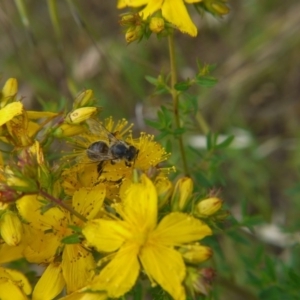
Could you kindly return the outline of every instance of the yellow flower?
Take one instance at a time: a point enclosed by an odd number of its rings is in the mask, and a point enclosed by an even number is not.
[[[146,6],[140,13],[145,20],[149,16],[150,16],[157,11],[161,9],[162,16],[168,21],[172,24],[176,26],[179,30],[192,36],[197,36],[197,29],[191,19],[185,6],[184,2],[189,3],[197,3],[203,0],[143,0],[123,0],[118,3],[118,8],[122,8],[126,6],[136,7],[146,5]]]
[[[39,131],[44,128],[44,125],[58,115],[57,113],[47,112],[26,111],[23,106],[21,102],[17,100],[16,96],[18,87],[17,80],[13,78],[9,78],[5,84],[0,94],[0,122],[1,130],[0,137],[3,142],[11,144],[17,147],[26,147],[32,145],[34,142],[34,138]],[[40,124],[30,120],[40,119],[42,118],[47,118]]]
[[[99,171],[99,162],[91,161],[87,155],[87,150],[90,145],[98,141],[102,141],[110,145],[106,132],[100,129],[96,134],[93,132],[86,132],[73,139],[72,144],[77,149],[70,155],[76,159],[75,165],[63,172],[63,186],[67,194],[70,195],[77,189],[83,186],[87,186],[91,187],[100,182],[105,182],[107,185],[107,197],[111,199],[115,197],[121,182],[127,180],[127,184],[131,182],[133,168],[146,172],[151,168],[156,168],[159,163],[166,160],[169,155],[161,145],[154,141],[154,136],[149,135],[142,133],[139,139],[133,139],[130,134],[126,137],[127,133],[131,129],[132,125],[128,126],[128,122],[124,119],[115,123],[111,117],[104,121],[104,126],[108,132],[112,132],[116,138],[133,146],[138,150],[138,154],[132,166],[127,166],[124,160],[113,163],[109,160],[104,161]]]
[[[63,289],[62,280],[67,287],[67,293],[71,293],[83,287],[92,275],[92,271],[95,267],[95,262],[91,252],[85,249],[81,243],[77,242],[70,244],[64,244],[61,240],[74,234],[69,225],[81,227],[83,222],[75,216],[60,207],[54,207],[47,210],[43,206],[36,195],[26,195],[17,201],[17,208],[21,216],[28,222],[31,229],[31,237],[24,251],[24,256],[29,262],[40,263],[50,263],[37,285],[35,293],[39,295],[44,292],[44,300],[52,299]],[[100,210],[105,196],[105,186],[100,184],[93,188],[82,188],[74,193],[72,201],[72,206],[76,211],[87,219],[93,219]],[[61,261],[60,265],[55,264],[56,261]],[[57,273],[57,277],[52,275]]]
[[[31,287],[27,278],[20,272],[19,271],[6,268],[0,267],[0,299],[3,300],[10,300],[12,299],[25,300],[29,299],[25,296],[31,294]]]
[[[138,154],[133,166],[134,167],[127,167],[123,160],[115,164],[107,163],[104,165],[102,174],[100,175],[99,179],[103,181],[111,181],[115,182],[123,179],[127,179],[131,180],[132,176],[133,168],[146,172],[152,167],[157,167],[158,164],[167,159],[169,155],[162,146],[158,143],[154,141],[154,136],[142,133],[140,138],[134,140],[131,138],[126,139],[126,141],[138,149]]]
[[[156,282],[175,299],[185,299],[185,291],[182,284],[186,273],[186,267],[181,253],[174,248],[176,247],[197,241],[212,233],[211,229],[201,221],[183,213],[175,212],[167,215],[158,223],[157,216],[158,202],[157,195],[154,184],[143,174],[140,179],[142,183],[132,183],[125,194],[122,204],[116,205],[116,210],[122,218],[113,220],[97,219],[89,221],[83,229],[83,233],[87,240],[88,245],[94,247],[97,251],[108,253],[113,252],[111,260],[100,272],[86,288],[87,291],[94,290],[106,290],[109,297],[115,298],[120,297],[130,290],[134,285],[142,266],[152,283]],[[107,261],[107,256],[102,260]]]

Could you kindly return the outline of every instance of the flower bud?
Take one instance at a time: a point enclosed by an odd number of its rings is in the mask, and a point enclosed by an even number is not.
[[[80,107],[82,108],[78,108],[68,114],[65,119],[67,123],[72,124],[78,124],[88,119],[93,116],[99,111],[97,107]]]
[[[17,200],[20,196],[18,192],[4,184],[0,183],[0,211],[3,210],[5,210],[9,205],[11,203]]]
[[[83,133],[87,129],[80,125],[70,124],[65,123],[63,124],[54,130],[53,135],[58,138],[70,137],[76,135]]]
[[[191,294],[193,299],[196,299],[195,295],[200,294],[204,295],[208,295],[211,289],[211,286],[216,274],[214,270],[211,268],[207,268],[197,269],[192,267],[188,267],[186,271],[187,271],[186,277],[185,280],[185,284]]]
[[[5,169],[6,181],[7,186],[14,190],[24,192],[36,192],[38,189],[37,185],[33,178],[26,177],[20,173],[14,173],[14,171],[8,167]]]
[[[221,208],[222,204],[222,200],[218,199],[220,198],[213,197],[212,198],[208,198],[199,202],[196,206],[196,213],[200,215],[202,217],[207,217],[212,215],[218,211]]]
[[[8,210],[4,213],[4,214],[1,219],[1,235],[4,241],[10,246],[15,246],[19,244],[21,240],[23,232],[23,227],[21,222],[18,216],[14,213]]]
[[[157,33],[161,32],[164,28],[164,19],[159,17],[152,17],[150,21],[149,27],[151,31]]]
[[[211,6],[213,10],[212,12],[215,14],[220,15],[220,16],[228,14],[230,10],[229,9],[224,3],[220,2],[215,2],[217,3],[212,3]]]
[[[228,6],[226,4],[227,0],[205,0],[200,2],[204,7],[205,9],[214,15],[222,16],[228,14],[230,10]]]
[[[73,104],[73,108],[76,109],[82,107],[91,106],[93,105],[95,101],[94,100],[94,95],[92,90],[88,89],[80,93],[75,99]]]
[[[193,181],[188,177],[183,177],[178,180],[175,186],[175,187],[171,201],[172,209],[172,211],[183,211],[186,206],[188,203],[191,197],[193,189]]]
[[[157,189],[158,201],[158,207],[160,208],[164,206],[166,204],[172,193],[172,183],[167,179],[160,179],[155,183],[156,191]]]
[[[0,107],[4,107],[7,104],[8,100],[16,95],[18,90],[18,84],[16,79],[14,78],[9,78],[6,82],[2,90],[2,94],[0,98]]]
[[[142,36],[143,32],[142,30],[142,26],[132,26],[131,28],[130,26],[126,32],[125,37],[127,43],[130,43],[136,40],[139,40]]]
[[[140,16],[137,14],[127,14],[123,16],[122,17],[120,21],[120,25],[123,26],[134,25],[136,23],[137,19]]]
[[[212,249],[206,246],[203,246],[199,244],[195,244],[193,245],[189,245],[182,247],[181,246],[179,251],[180,251],[182,255],[186,262],[193,263],[195,264],[200,263],[210,258],[212,255],[213,254]]]

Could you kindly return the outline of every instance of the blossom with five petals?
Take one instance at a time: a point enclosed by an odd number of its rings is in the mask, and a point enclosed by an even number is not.
[[[175,299],[185,299],[185,291],[182,284],[186,273],[186,268],[182,254],[174,248],[197,241],[212,233],[211,229],[203,222],[189,215],[179,212],[169,213],[158,222],[157,193],[153,184],[146,176],[142,174],[140,183],[132,183],[125,194],[122,203],[115,207],[122,219],[96,219],[89,221],[83,229],[83,233],[89,246],[94,247],[100,252],[110,253],[115,252],[111,257],[110,261],[93,280],[91,284],[86,287],[86,291],[107,291],[109,297],[116,298],[122,296],[132,288],[139,274],[141,264],[152,283],[156,282]]]

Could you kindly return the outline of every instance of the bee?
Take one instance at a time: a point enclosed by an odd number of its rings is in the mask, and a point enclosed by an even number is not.
[[[98,168],[98,172],[101,173],[105,162],[111,161],[109,163],[114,164],[123,160],[128,167],[132,166],[136,159],[139,151],[137,148],[124,141],[118,139],[114,134],[109,131],[102,125],[91,119],[88,123],[92,132],[97,135],[102,134],[105,136],[106,141],[102,140],[97,141],[93,143],[87,148],[86,152],[87,156],[91,161],[95,162],[99,162]]]

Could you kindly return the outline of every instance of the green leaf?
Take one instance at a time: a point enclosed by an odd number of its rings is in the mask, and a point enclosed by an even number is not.
[[[75,225],[69,225],[68,227],[72,229],[73,231],[77,233],[81,233],[82,232],[82,228]]]
[[[249,240],[244,237],[244,235],[237,231],[230,231],[229,233],[228,231],[228,236],[232,238],[235,242],[249,246]]]
[[[211,76],[203,76],[201,75],[199,76],[200,75],[196,76],[195,82],[200,86],[205,87],[212,87],[217,83],[217,79]]]
[[[258,225],[264,223],[264,221],[262,217],[263,216],[250,216],[252,217],[247,217],[242,220],[241,225],[243,226],[250,227]]]
[[[74,234],[73,234],[63,238],[61,241],[62,243],[67,244],[76,244],[81,242],[81,240],[78,234],[76,233]]]
[[[215,148],[220,149],[228,147],[231,144],[235,137],[233,135],[229,135],[231,136],[228,136],[225,140],[215,146],[217,147]]]
[[[157,86],[158,82],[157,78],[151,76],[147,76],[146,74],[145,78],[148,82],[155,86]]]
[[[148,120],[146,118],[145,122],[147,125],[153,128],[160,130],[161,126],[161,125],[160,123],[156,121]]]
[[[191,82],[188,80],[186,81],[179,82],[174,85],[174,88],[178,91],[184,91],[188,90],[191,85]]]
[[[174,137],[179,137],[181,135],[186,132],[186,128],[182,127],[178,128],[176,128],[173,132],[173,134],[176,136]]]
[[[162,132],[155,137],[157,138],[155,139],[160,140],[169,135],[170,133],[166,131],[164,131]]]
[[[206,144],[207,150],[211,150],[212,148],[212,134],[213,133],[209,132],[206,137]]]
[[[268,275],[270,282],[276,282],[277,280],[277,278],[275,268],[275,262],[268,256],[266,256],[265,262],[265,266],[266,274]]]

